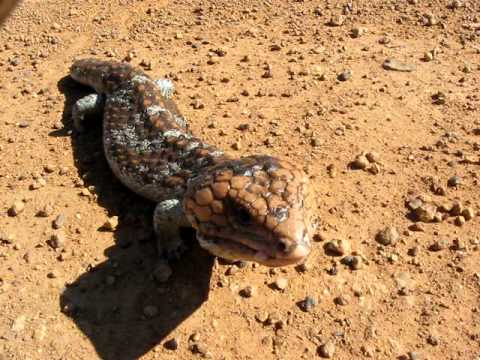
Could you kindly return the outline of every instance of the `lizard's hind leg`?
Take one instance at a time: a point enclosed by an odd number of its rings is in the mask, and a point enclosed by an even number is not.
[[[86,116],[97,115],[102,115],[103,111],[105,100],[103,95],[94,93],[86,96],[76,101],[72,108],[72,116],[74,128],[79,132],[83,132],[84,130],[83,122],[84,122]]]

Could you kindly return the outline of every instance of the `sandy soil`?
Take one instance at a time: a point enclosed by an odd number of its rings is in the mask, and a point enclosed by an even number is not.
[[[480,355],[480,217],[469,217],[480,210],[480,66],[480,4],[476,1],[419,0],[297,1],[109,0],[105,1],[25,0],[0,31],[0,359],[299,359],[329,357],[336,359],[478,359]],[[170,76],[178,86],[175,96],[194,133],[211,143],[241,154],[261,153],[283,155],[305,166],[315,187],[320,225],[311,257],[305,265],[275,270],[250,264],[230,265],[212,258],[195,244],[173,268],[175,274],[164,284],[155,280],[156,254],[151,232],[151,204],[130,193],[112,176],[102,154],[99,121],[84,134],[72,132],[71,103],[89,92],[68,79],[68,68],[74,59],[88,56],[124,60],[143,67],[154,77]],[[443,217],[441,222],[416,222],[405,203],[418,195]],[[391,71],[381,66],[389,58],[414,71]],[[362,152],[372,152],[374,164],[360,157],[360,171],[350,164]],[[461,202],[464,217],[445,213],[455,200]],[[335,247],[334,239],[342,239],[341,256],[331,256],[324,247]],[[102,226],[113,215],[120,220],[114,232]],[[391,236],[381,240],[376,233],[389,226]],[[252,286],[251,298],[241,290]]]

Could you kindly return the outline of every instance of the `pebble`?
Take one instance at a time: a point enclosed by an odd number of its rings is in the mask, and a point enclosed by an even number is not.
[[[51,205],[47,204],[42,209],[38,211],[36,215],[39,217],[49,217],[53,212],[53,208]]]
[[[164,346],[166,349],[174,351],[178,349],[179,345],[179,340],[178,342],[177,338],[173,338],[168,340],[164,343]]]
[[[342,82],[351,79],[353,72],[352,74],[352,70],[348,69],[347,69],[337,75],[337,79]]]
[[[446,249],[448,246],[448,241],[442,239],[436,241],[432,244],[430,245],[429,250],[434,251],[440,251]]]
[[[56,168],[55,166],[51,164],[48,164],[44,166],[44,171],[47,173],[52,173],[54,172]]]
[[[464,218],[464,219],[468,221],[473,219],[474,218],[476,214],[474,209],[470,207],[466,207],[461,213]]]
[[[8,215],[13,217],[18,215],[24,211],[25,205],[23,201],[17,201],[13,203],[13,204],[8,210]]]
[[[254,296],[256,292],[256,291],[254,287],[249,285],[250,286],[247,286],[241,290],[240,291],[240,295],[245,298],[250,298]]]
[[[323,344],[318,347],[318,354],[323,358],[331,358],[334,356],[336,348],[334,342],[332,341],[327,341],[327,342]]]
[[[439,343],[439,342],[438,338],[434,335],[430,334],[427,339],[427,343],[433,346],[437,346]]]
[[[301,301],[297,304],[300,309],[305,312],[311,312],[316,305],[317,305],[317,301],[312,297],[311,296],[307,296],[304,300]]]
[[[456,175],[451,177],[450,177],[447,182],[447,185],[450,187],[458,187],[461,183],[461,177],[460,177]]]
[[[109,217],[103,225],[102,227],[104,230],[111,231],[115,231],[119,223],[119,221],[118,216],[111,216],[113,217]]]
[[[144,307],[143,311],[144,315],[150,318],[152,318],[158,315],[159,311],[157,307],[153,305],[148,305]]]
[[[348,304],[348,299],[341,295],[339,296],[334,298],[334,303],[337,305],[344,306]]]
[[[278,290],[284,290],[287,288],[288,284],[288,279],[283,277],[280,277],[275,280],[274,285]]]
[[[65,235],[61,232],[57,232],[53,234],[52,234],[50,240],[49,238],[48,244],[54,249],[64,248],[66,242]]]
[[[352,168],[355,169],[363,170],[367,168],[370,164],[370,163],[368,159],[364,153],[360,153],[362,154],[357,155],[351,164]]]
[[[52,223],[52,227],[55,229],[60,229],[65,223],[65,219],[66,219],[64,214],[62,213],[56,217]]]
[[[376,152],[367,152],[365,155],[365,156],[369,162],[374,163],[380,163],[380,155]]]
[[[345,15],[334,15],[336,16],[332,16],[328,22],[327,25],[335,27],[342,26],[344,23],[346,19]]]
[[[431,98],[432,98],[432,103],[436,105],[444,105],[446,102],[446,95],[442,92],[438,92],[434,94],[433,94]]]
[[[363,27],[353,27],[351,31],[351,37],[354,38],[358,38],[365,34],[367,31],[367,29]]]
[[[205,344],[197,343],[190,345],[190,349],[192,352],[193,353],[201,355],[204,358],[212,358],[212,354],[211,353],[208,349]]]
[[[383,64],[383,68],[387,70],[405,72],[411,72],[415,70],[416,69],[415,65],[402,62],[392,58],[390,58],[385,60]]]
[[[171,268],[166,261],[160,261],[155,267],[153,271],[153,277],[157,282],[162,283],[168,281],[171,276],[173,272]]]
[[[417,219],[418,220],[426,223],[433,222],[437,213],[437,208],[436,206],[432,204],[424,203],[414,211],[414,213]]]
[[[360,256],[353,256],[350,255],[346,256],[341,259],[341,263],[347,266],[352,270],[358,270],[361,268],[362,264],[362,260]]]
[[[399,234],[396,228],[392,226],[387,226],[382,230],[378,232],[376,238],[377,242],[378,242],[383,245],[391,245],[395,244],[398,240],[399,238]]]
[[[425,232],[425,228],[422,224],[422,223],[417,222],[409,226],[409,230],[417,232]]]
[[[457,216],[455,219],[455,225],[459,226],[463,226],[464,225],[466,221],[464,217],[462,216]]]
[[[351,246],[349,241],[342,239],[335,239],[328,242],[324,244],[324,249],[327,254],[327,255],[334,256],[342,256],[348,254],[351,250]]]
[[[464,210],[463,204],[462,203],[458,201],[454,201],[452,204],[451,210],[450,211],[450,215],[454,216],[458,216],[462,214]]]

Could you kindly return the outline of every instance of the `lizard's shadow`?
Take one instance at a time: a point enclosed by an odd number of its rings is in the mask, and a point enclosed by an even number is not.
[[[208,297],[213,259],[196,245],[172,266],[173,274],[167,282],[160,284],[156,282],[152,275],[158,260],[151,229],[151,221],[154,205],[133,194],[119,183],[111,173],[103,154],[101,138],[101,119],[94,119],[86,132],[79,135],[72,131],[71,108],[75,101],[92,91],[80,86],[67,76],[58,82],[58,87],[65,97],[65,105],[62,119],[64,128],[49,134],[53,136],[71,136],[76,168],[87,186],[94,186],[96,201],[108,210],[109,215],[118,215],[119,224],[114,234],[116,245],[105,250],[108,260],[96,266],[89,268],[74,281],[68,285],[60,297],[60,308],[90,340],[101,358],[110,360],[138,358],[160,343],[174,329],[200,307]]]

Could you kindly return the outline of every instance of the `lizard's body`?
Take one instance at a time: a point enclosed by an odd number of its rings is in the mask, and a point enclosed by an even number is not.
[[[188,130],[185,120],[170,97],[174,86],[167,80],[153,81],[146,74],[128,64],[86,59],[74,63],[71,69],[72,78],[95,89],[97,94],[79,100],[73,109],[74,124],[81,129],[84,115],[103,106],[103,140],[106,157],[115,175],[129,188],[142,196],[158,203],[154,216],[155,230],[166,253],[174,253],[180,245],[178,226],[191,226],[195,228],[201,245],[215,255],[235,260],[253,260],[267,265],[278,266],[300,261],[309,253],[311,232],[310,207],[305,200],[308,194],[308,183],[306,175],[301,170],[289,163],[269,156],[250,156],[236,159],[194,137]]]

